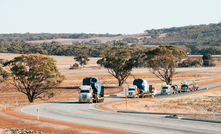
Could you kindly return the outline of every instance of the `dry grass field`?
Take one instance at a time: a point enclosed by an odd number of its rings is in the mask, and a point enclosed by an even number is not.
[[[133,83],[134,78],[131,75],[123,86],[124,87],[118,87],[118,82],[113,76],[108,73],[107,69],[103,68],[96,64],[96,63],[99,58],[90,58],[89,64],[81,69],[77,69],[71,70],[68,68],[75,63],[73,56],[50,56],[57,60],[57,66],[60,72],[68,78],[57,88],[52,90],[60,92],[55,96],[48,101],[68,101],[77,99],[78,95],[78,88],[82,83],[83,78],[88,77],[97,77],[101,84],[106,87],[105,90],[105,94],[114,94],[123,92],[123,88]],[[217,66],[208,68],[208,67],[177,68],[176,70],[177,74],[175,75],[173,80],[173,84],[179,84],[184,81],[186,81],[190,83],[208,80],[209,79],[217,78],[221,77],[220,73],[221,71],[221,62],[216,61]],[[9,90],[4,92],[0,94],[0,105],[5,103],[10,104],[15,104],[16,100],[20,103],[29,103],[25,95],[16,91],[13,87],[9,87]],[[135,78],[141,78],[146,80],[152,85],[159,91],[162,84],[166,84],[154,76],[147,68],[135,68],[132,72]],[[0,53],[1,58],[9,60],[21,54],[12,54]],[[38,102],[43,100],[35,100]]]
[[[91,38],[79,39],[63,39],[65,38],[55,39],[42,40],[26,41],[28,43],[40,43],[49,42],[56,41],[61,43],[62,44],[72,44],[73,40],[75,43],[76,41],[80,42],[84,41],[87,42],[91,40],[101,40],[102,43],[106,43],[107,41],[118,40],[122,40],[124,38],[131,37],[140,39],[141,38],[145,38],[143,37],[150,38],[152,37],[147,33],[141,33],[137,34],[132,34],[119,36],[113,37],[95,37]],[[160,37],[165,37],[165,34],[161,34]]]

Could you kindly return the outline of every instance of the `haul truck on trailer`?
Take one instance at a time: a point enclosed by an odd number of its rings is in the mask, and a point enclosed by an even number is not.
[[[181,90],[179,85],[171,85],[173,86],[169,85],[162,85],[161,94],[170,94],[181,93]]]
[[[80,104],[82,102],[92,103],[93,101],[93,103],[102,102],[104,101],[104,90],[103,86],[101,86],[100,82],[94,77],[87,77],[83,79],[83,85],[78,88],[80,88],[79,91],[79,100]]]
[[[197,90],[199,89],[199,85],[197,84],[190,84],[186,82],[183,82],[181,86],[181,91],[183,92],[187,92]]]
[[[136,79],[133,81],[133,85],[129,85],[127,95],[127,97],[131,97],[135,98],[133,97],[138,98],[138,97],[141,98],[145,98],[150,96],[152,97],[155,95],[151,92],[154,90],[156,90],[152,88],[152,85],[149,85],[149,84],[146,80],[142,79]]]

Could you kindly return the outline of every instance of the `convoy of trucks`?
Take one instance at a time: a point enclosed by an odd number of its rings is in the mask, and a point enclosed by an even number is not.
[[[100,82],[94,77],[87,77],[83,79],[83,86],[82,84],[79,88],[79,102],[95,103],[104,101],[104,90],[103,86],[101,86]],[[129,85],[129,86],[130,87],[126,88],[127,92],[126,97],[137,98],[155,97],[153,96],[156,95],[156,89],[150,85],[149,84],[146,80],[142,79],[136,79],[133,81],[133,85]],[[181,88],[179,85],[162,85],[161,92],[161,94],[174,94],[183,92],[187,92],[192,91],[200,89],[199,88],[198,84],[190,84],[186,82],[184,82],[181,84]]]
[[[181,88],[179,85],[171,85],[173,86],[169,85],[162,85],[161,94],[174,94],[183,92],[187,92],[192,91],[200,89],[199,88],[198,84],[189,84],[188,82],[184,82],[181,84]]]
[[[92,77],[87,77],[83,79],[83,85],[79,87],[79,102],[85,102],[90,103],[94,102],[92,103],[103,102],[104,100],[104,90],[103,86],[101,86],[100,82],[96,79],[98,78]]]

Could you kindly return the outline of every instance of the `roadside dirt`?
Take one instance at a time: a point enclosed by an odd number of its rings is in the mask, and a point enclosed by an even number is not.
[[[147,112],[164,113],[168,113],[189,114],[193,114],[191,115],[181,115],[179,116],[190,118],[208,119],[211,120],[221,120],[221,86],[217,86],[219,87],[210,88],[207,90],[185,95],[173,96],[172,95],[162,98],[156,98],[138,99],[128,100],[127,105],[127,111],[142,112]],[[113,110],[117,111],[118,110],[125,111],[125,101],[121,101],[119,104],[119,102],[115,103],[114,102],[110,104],[109,102],[108,106],[114,108],[110,110]],[[217,118],[213,119],[212,113],[213,115],[213,110],[215,110],[216,117]],[[216,79],[214,80],[209,81],[212,82],[220,81],[220,79]],[[104,108],[104,109],[109,110],[108,108]],[[102,108],[104,107],[100,106],[98,107]],[[200,83],[203,84],[203,82]],[[209,82],[204,82],[207,83]]]
[[[117,134],[133,134],[129,132],[117,131],[119,130],[114,130],[103,128],[88,126],[75,124],[56,121],[48,119],[41,118],[38,120],[37,121],[36,117],[26,115],[15,112],[13,110],[19,106],[15,107],[6,108],[8,109],[5,111],[1,111],[0,113],[1,123],[0,121],[0,126],[8,128],[20,128],[32,130],[36,130],[40,132],[52,133],[61,134],[74,134],[72,133],[81,134],[92,134],[99,133],[104,134],[102,133]]]

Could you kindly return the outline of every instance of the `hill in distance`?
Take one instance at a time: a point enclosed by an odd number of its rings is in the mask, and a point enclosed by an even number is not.
[[[59,42],[62,44],[74,44],[77,42],[84,44],[91,44],[86,42],[91,42],[94,44],[98,44],[106,43],[112,41],[116,41],[121,40],[130,44],[135,43],[140,43],[144,45],[156,45],[156,46],[164,44],[170,44],[182,47],[184,49],[192,48],[194,46],[208,47],[211,46],[221,46],[221,23],[217,23],[219,24],[199,25],[187,26],[181,27],[177,27],[158,29],[145,30],[145,32],[143,33],[127,35],[117,34],[116,35],[112,34],[87,34],[83,33],[75,34],[64,34],[66,33],[60,34],[47,33],[37,34],[28,33],[22,34],[0,34],[0,41],[4,40],[5,41],[12,41],[32,43],[37,43],[50,42],[54,41]]]

